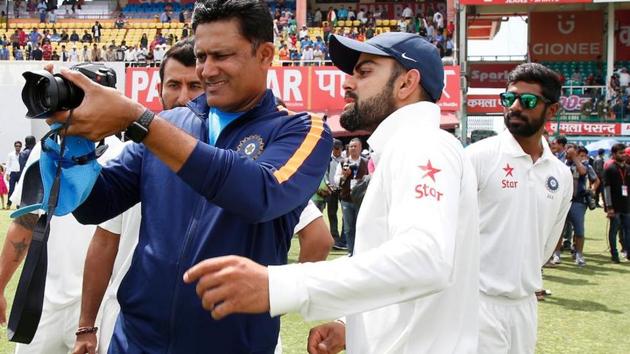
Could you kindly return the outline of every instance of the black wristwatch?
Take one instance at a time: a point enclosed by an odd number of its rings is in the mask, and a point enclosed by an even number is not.
[[[149,132],[149,126],[156,115],[151,111],[147,109],[137,120],[127,127],[125,131],[125,137],[130,140],[134,141],[136,143],[141,143]]]

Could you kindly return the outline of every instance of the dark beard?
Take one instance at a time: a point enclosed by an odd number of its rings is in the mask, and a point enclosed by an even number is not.
[[[343,111],[340,117],[340,125],[345,129],[351,132],[361,130],[374,131],[383,120],[396,110],[395,103],[393,99],[393,87],[396,77],[392,76],[381,93],[374,97],[368,98],[364,102],[360,102],[354,94],[349,92],[345,95],[355,99],[354,104],[348,109]]]
[[[536,134],[541,129],[545,122],[544,116],[546,111],[546,108],[541,115],[537,120],[533,121],[529,121],[518,112],[511,113],[507,113],[504,117],[504,123],[505,125],[512,135],[522,137],[530,137]],[[510,123],[511,119],[517,119],[522,123],[517,125]]]

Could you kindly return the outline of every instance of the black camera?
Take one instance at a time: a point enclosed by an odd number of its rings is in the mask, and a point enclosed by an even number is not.
[[[35,71],[28,71],[23,73],[26,82],[22,92],[22,99],[28,110],[27,115],[28,118],[46,118],[52,113],[57,111],[68,110],[78,107],[81,103],[84,97],[83,90],[58,74],[52,74],[45,70],[39,70]],[[116,74],[114,70],[100,63],[82,63],[69,68],[72,70],[79,71],[93,81],[104,86],[115,88],[116,84]]]

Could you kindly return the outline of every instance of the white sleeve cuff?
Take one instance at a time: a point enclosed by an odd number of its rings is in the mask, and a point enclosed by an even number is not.
[[[300,264],[290,264],[292,265],[274,266],[268,266],[270,314],[273,317],[292,312],[299,312],[302,305],[306,303],[308,299],[308,293],[301,280]]]
[[[98,225],[101,228],[112,233],[120,235],[122,232],[122,214],[119,215],[113,218]]]

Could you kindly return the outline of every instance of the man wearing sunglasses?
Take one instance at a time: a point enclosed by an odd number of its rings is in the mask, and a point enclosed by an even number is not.
[[[528,63],[520,65],[510,73],[506,91],[499,96],[504,107],[504,122],[507,129],[498,135],[481,141],[470,146],[466,150],[474,166],[477,176],[480,217],[480,317],[479,353],[534,353],[536,340],[537,306],[535,291],[542,288],[541,268],[553,251],[562,230],[566,216],[569,210],[573,186],[572,177],[567,167],[554,156],[543,136],[545,122],[554,117],[558,111],[561,86],[556,73],[539,64]]]

